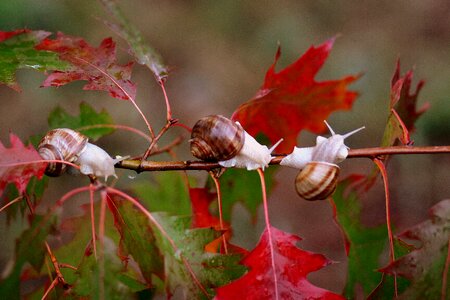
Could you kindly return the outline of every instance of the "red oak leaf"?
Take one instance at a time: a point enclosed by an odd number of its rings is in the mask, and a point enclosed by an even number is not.
[[[388,123],[383,140],[383,146],[389,146],[393,145],[397,142],[397,138],[402,144],[411,144],[409,132],[414,130],[414,125],[416,121],[429,107],[429,103],[427,103],[417,110],[418,95],[424,84],[423,80],[419,81],[414,92],[410,92],[413,73],[410,69],[402,78],[400,75],[400,61],[397,61],[396,69],[391,82],[391,99],[390,104],[391,114],[389,117]]]
[[[275,272],[277,279],[277,283],[275,283],[274,274],[274,270],[272,266],[271,251],[269,240],[269,230],[264,231],[258,244],[241,262],[250,268],[249,272],[239,279],[227,285],[217,289],[216,299],[256,299],[260,300],[269,299],[338,299],[342,300],[344,298],[327,290],[312,285],[306,278],[308,274],[332,263],[322,255],[302,250],[294,245],[302,238],[286,233],[271,226],[270,230],[273,243],[273,256],[275,264]],[[274,292],[277,285],[278,295]]]
[[[205,228],[212,227],[217,230],[221,230],[226,231],[223,234],[225,238],[227,253],[232,253],[247,254],[248,251],[235,245],[229,243],[232,234],[230,226],[227,222],[223,221],[223,228],[221,229],[220,223],[220,219],[212,215],[209,209],[210,204],[217,199],[217,194],[210,192],[205,188],[190,188],[189,193],[192,206],[193,217],[192,228]],[[213,253],[225,253],[225,249],[223,245],[224,241],[222,236],[205,246],[205,251]]]
[[[6,32],[0,31],[0,42],[1,42],[10,38],[16,35],[28,32],[30,32],[30,30],[26,29],[19,29],[14,31]]]
[[[49,75],[42,85],[43,87],[56,86],[61,86],[76,80],[85,80],[90,82],[84,86],[84,90],[101,90],[108,91],[112,97],[125,100],[134,99],[136,94],[136,85],[130,81],[133,63],[131,62],[123,66],[116,64],[115,43],[111,38],[104,39],[98,48],[91,47],[88,43],[81,38],[73,37],[58,33],[56,40],[47,39],[43,40],[35,49],[51,51],[58,53],[61,59],[70,62],[72,66],[68,71],[56,71]]]
[[[296,144],[296,139],[300,131],[306,129],[316,133],[322,132],[325,128],[324,121],[335,110],[349,110],[357,96],[356,92],[347,90],[347,86],[358,78],[358,76],[348,76],[338,80],[315,82],[314,77],[323,65],[332,47],[334,39],[330,39],[320,46],[311,48],[295,62],[278,73],[275,72],[275,66],[281,54],[279,47],[273,64],[267,72],[264,83],[254,98],[239,106],[233,114],[232,119],[240,122],[247,132],[254,136],[260,133],[265,134],[273,144],[281,138],[285,139],[277,149],[282,152],[290,152]]]
[[[46,163],[31,163],[34,161],[42,159],[36,150],[31,145],[27,147],[23,144],[17,136],[11,133],[10,136],[10,140],[11,148],[6,148],[0,141],[0,195],[2,194],[5,187],[8,183],[14,183],[21,194],[24,192],[28,183],[32,176],[36,176],[40,179],[43,175],[46,167]]]

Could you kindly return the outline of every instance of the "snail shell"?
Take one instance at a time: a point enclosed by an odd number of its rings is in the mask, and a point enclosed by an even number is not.
[[[243,147],[245,140],[244,130],[240,124],[236,123],[221,115],[210,115],[199,120],[194,126],[192,130],[190,144],[191,153],[196,157],[202,160],[209,161],[222,161],[227,160],[237,155],[237,154]]]
[[[337,179],[339,175],[340,169],[337,165],[332,163],[312,161],[307,164],[304,169],[301,170],[297,176],[295,182],[296,191],[301,197],[307,200],[322,200],[328,198],[335,190],[337,186]]]
[[[86,147],[88,143],[88,138],[79,132],[65,128],[58,128],[50,131],[43,137],[38,146],[38,151],[42,158],[46,160],[60,160],[70,162],[75,162]],[[67,165],[63,163],[49,162],[46,168],[45,173],[46,175],[54,177],[59,176],[66,171]]]

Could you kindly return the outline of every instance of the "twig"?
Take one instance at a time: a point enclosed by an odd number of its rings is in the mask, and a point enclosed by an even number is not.
[[[172,161],[168,162],[144,161],[133,159],[126,159],[116,164],[116,167],[125,169],[134,170],[138,172],[147,171],[158,171],[181,170],[204,170],[208,171],[217,168],[221,168],[218,162],[190,161]],[[402,146],[394,146],[392,147],[378,147],[370,148],[350,149],[349,152],[348,158],[368,158],[372,159],[379,158],[385,155],[414,154],[427,154],[450,153],[450,146],[432,146],[424,147]],[[269,163],[272,165],[278,165],[285,155],[278,155]]]

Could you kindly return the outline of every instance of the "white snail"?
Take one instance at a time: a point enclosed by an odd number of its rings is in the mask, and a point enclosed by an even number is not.
[[[340,170],[337,164],[343,161],[347,157],[349,148],[343,143],[345,139],[366,127],[362,127],[343,135],[336,134],[326,121],[324,121],[332,135],[328,139],[318,135],[316,142],[316,146],[303,148],[294,147],[293,152],[285,157],[279,164],[282,165],[296,168],[301,170],[296,178],[295,184],[297,193],[306,200],[320,200],[325,199],[333,193],[336,188],[338,175]]]
[[[50,131],[43,137],[38,146],[38,151],[42,158],[46,160],[60,160],[70,162],[80,166],[80,173],[87,175],[94,175],[100,177],[105,177],[105,181],[110,176],[117,177],[115,173],[114,165],[125,158],[118,158],[114,159],[110,157],[108,153],[99,147],[88,142],[88,138],[79,132],[65,128],[59,128]],[[45,171],[46,175],[54,177],[59,176],[67,170],[67,165],[63,163],[53,162],[49,162]]]
[[[247,168],[247,170],[253,170],[267,167],[272,159],[271,153],[279,144],[282,140],[278,141],[272,148],[260,144],[250,135],[244,130],[240,124],[220,115],[212,115],[200,119],[193,127],[190,141],[191,151],[194,156],[205,161],[218,161],[221,166],[228,167]]]

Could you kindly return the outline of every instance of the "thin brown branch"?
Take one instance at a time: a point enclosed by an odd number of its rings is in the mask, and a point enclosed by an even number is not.
[[[204,170],[208,171],[217,168],[221,167],[218,162],[190,161],[172,161],[168,162],[144,161],[133,159],[127,159],[116,164],[116,167],[126,169],[138,171],[159,171],[182,170]],[[349,152],[348,158],[371,158],[369,159],[379,158],[386,155],[413,154],[427,154],[450,153],[450,146],[431,146],[425,147],[403,146],[394,146],[392,147],[378,147],[370,148],[350,149]],[[277,165],[286,155],[278,155],[269,163],[272,165]]]

